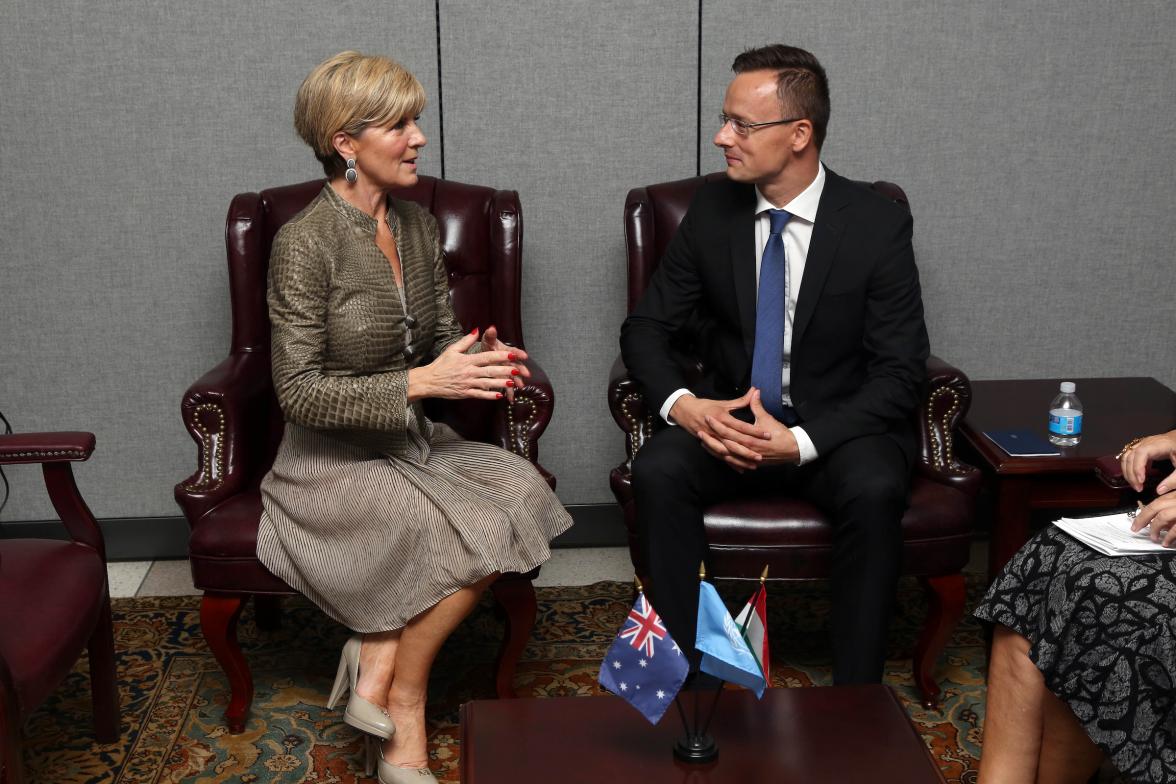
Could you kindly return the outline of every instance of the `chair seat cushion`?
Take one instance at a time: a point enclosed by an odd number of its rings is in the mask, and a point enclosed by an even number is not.
[[[787,497],[769,495],[729,501],[709,507],[704,518],[713,574],[725,577],[758,578],[765,564],[770,567],[770,576],[785,579],[809,579],[826,577],[830,574],[833,527],[812,503]],[[904,544],[904,573],[929,576],[960,572],[969,559],[972,507],[969,497],[955,488],[917,476],[912,481],[910,505],[902,520]]]
[[[286,583],[274,575],[256,558],[257,537],[262,508],[259,490],[254,489],[233,496],[197,520],[189,540],[189,552],[194,584],[200,590],[227,593],[295,594]]]
[[[24,717],[41,704],[71,670],[87,643],[107,600],[107,574],[102,558],[93,548],[79,543],[36,539],[0,540],[0,654],[7,663],[14,681],[21,713]]]

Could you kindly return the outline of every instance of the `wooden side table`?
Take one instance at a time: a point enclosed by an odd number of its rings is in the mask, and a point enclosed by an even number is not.
[[[884,685],[767,689],[761,702],[751,692],[728,690],[721,698],[709,731],[719,745],[719,758],[704,765],[688,765],[673,759],[671,748],[683,729],[673,707],[655,727],[619,698],[611,696],[472,701],[461,706],[461,780],[466,784],[518,784],[522,782],[557,782],[561,784],[591,784],[633,782],[648,784],[746,784],[753,782],[833,782],[892,781],[907,784],[943,784],[943,778],[925,744],[892,691]],[[688,713],[696,694],[709,706],[714,692],[684,694]]]
[[[1168,431],[1176,425],[1176,393],[1151,377],[1121,377],[1095,379],[986,380],[972,382],[973,403],[959,431],[978,458],[974,463],[983,469],[994,490],[996,499],[989,555],[989,576],[991,580],[1027,539],[1032,509],[1103,508],[1119,505],[1121,494],[1104,486],[1093,473],[1096,459],[1116,452],[1133,437]],[[1027,428],[1047,437],[1048,409],[1061,380],[1074,380],[1077,385],[1076,393],[1083,405],[1083,437],[1075,447],[1060,447],[1061,456],[1011,457],[982,434],[989,430]]]

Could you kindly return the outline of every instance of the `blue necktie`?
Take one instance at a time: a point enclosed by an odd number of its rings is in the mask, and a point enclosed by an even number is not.
[[[782,398],[783,342],[787,315],[788,275],[782,233],[792,214],[782,209],[769,210],[770,235],[762,256],[760,268],[751,384],[761,390],[761,402],[766,411],[786,425],[795,420],[791,410],[785,415]]]

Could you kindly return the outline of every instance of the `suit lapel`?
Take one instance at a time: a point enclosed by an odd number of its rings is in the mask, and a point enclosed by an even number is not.
[[[808,254],[806,259],[794,318],[792,342],[793,347],[798,345],[814,313],[829,272],[833,264],[845,227],[844,209],[849,203],[847,186],[841,177],[826,169],[826,183],[819,203]]]
[[[755,191],[749,186],[746,190],[747,197],[735,200],[733,217],[730,223],[731,229],[730,246],[732,274],[744,344],[749,357],[753,354],[756,317],[756,283],[755,236]]]

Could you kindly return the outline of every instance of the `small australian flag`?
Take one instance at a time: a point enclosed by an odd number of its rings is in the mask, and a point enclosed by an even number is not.
[[[602,661],[599,682],[603,688],[625,699],[653,724],[658,722],[678,693],[689,671],[687,660],[642,591],[638,597],[623,626]]]

